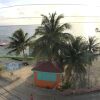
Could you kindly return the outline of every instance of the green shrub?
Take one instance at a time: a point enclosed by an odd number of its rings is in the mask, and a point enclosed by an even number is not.
[[[65,83],[61,86],[62,89],[66,89],[71,88],[71,83],[69,82]]]

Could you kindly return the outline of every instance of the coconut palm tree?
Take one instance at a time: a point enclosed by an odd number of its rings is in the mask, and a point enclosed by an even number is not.
[[[28,33],[23,33],[25,32],[21,29],[17,30],[16,30],[10,38],[9,36],[10,42],[10,43],[7,48],[11,50],[7,53],[13,53],[13,52],[17,54],[20,54],[22,51],[24,57],[25,55],[25,50],[28,45],[29,45],[32,38],[33,37],[28,37]]]
[[[98,41],[99,40],[95,37],[89,37],[88,40],[88,44],[87,42],[88,46],[88,53],[90,56],[89,61],[90,63],[88,67],[88,84],[90,87],[90,66],[91,66],[93,61],[96,60],[97,60],[98,56],[99,56],[100,44]]]
[[[99,43],[98,43],[96,38],[94,37],[90,37],[88,42],[84,39],[81,37],[74,37],[70,39],[70,40],[65,46],[63,50],[62,55],[61,53],[64,62],[62,62],[66,65],[65,72],[65,82],[69,82],[74,81],[74,85],[75,83],[75,82],[81,85],[80,82],[83,83],[80,81],[84,80],[85,76],[86,75],[88,66],[92,65],[92,62],[96,59],[99,54],[98,53],[99,47],[100,49]]]
[[[100,48],[100,43],[99,43],[97,38],[95,37],[89,37],[88,42],[88,47],[89,51],[95,54],[97,54]]]
[[[36,29],[35,34],[34,36],[37,37],[37,38],[33,44],[34,44],[33,53],[34,54],[37,56],[45,58],[49,60],[50,61],[55,60],[53,59],[57,59],[57,55],[59,54],[61,46],[67,38],[68,40],[70,36],[71,38],[71,35],[67,33],[65,33],[63,32],[67,29],[70,29],[71,27],[68,23],[60,24],[60,20],[65,17],[62,15],[57,16],[56,13],[52,13],[51,15],[50,13],[48,17],[44,15],[42,15],[42,21],[41,26]]]
[[[42,15],[43,19],[42,20],[41,26],[36,29],[34,37],[35,37],[35,40],[33,44],[33,52],[34,56],[39,56],[39,58],[42,57],[50,61],[55,61],[59,63],[60,63],[61,67],[64,66],[68,66],[65,69],[65,81],[69,82],[73,80],[76,80],[74,81],[79,82],[82,78],[83,80],[86,73],[86,66],[90,64],[90,60],[89,60],[92,54],[89,53],[89,49],[87,43],[88,42],[81,37],[75,37],[70,34],[63,32],[67,29],[70,29],[71,26],[70,25],[66,23],[61,25],[60,22],[60,21],[63,17],[63,15],[56,16],[56,13],[52,13],[54,14],[49,14],[49,17]],[[93,61],[92,59],[91,63]]]
[[[87,48],[87,42],[81,37],[73,37],[73,40],[72,38],[64,48],[63,53],[63,57],[65,65],[66,65],[65,70],[65,82],[70,82],[74,81],[74,83],[75,85],[75,82],[79,82],[80,80],[84,79],[84,77],[86,73],[86,68],[89,63],[89,56],[87,50],[88,46]]]
[[[99,40],[95,37],[90,37],[89,36],[87,45],[88,47],[88,54],[92,55],[91,56],[89,60],[90,60],[90,65],[92,65],[92,63],[96,58],[97,60],[97,58],[99,55],[100,46],[100,42],[97,41]]]

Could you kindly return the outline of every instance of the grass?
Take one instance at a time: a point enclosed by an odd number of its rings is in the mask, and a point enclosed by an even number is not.
[[[28,57],[16,56],[0,56],[0,58],[7,58],[15,60],[19,60],[20,61],[25,60],[29,61],[30,60],[34,60],[34,57]]]

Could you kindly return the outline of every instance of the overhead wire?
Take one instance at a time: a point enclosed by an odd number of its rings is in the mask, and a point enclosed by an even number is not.
[[[74,6],[72,5],[79,6],[77,5],[82,6],[86,6],[86,4],[23,4],[21,5],[9,5],[11,6],[0,7],[0,11],[2,9],[15,7],[20,6],[18,7],[23,6],[36,6],[45,5],[43,6],[48,5],[55,5],[59,6],[64,5],[62,6],[66,5],[70,5]],[[63,16],[66,17],[100,17],[100,16]],[[37,17],[31,16],[33,17],[18,17],[21,18],[40,18],[42,17]],[[16,18],[4,18],[7,19],[18,19]],[[2,15],[1,18],[3,18]]]
[[[68,5],[72,6],[70,5],[75,6],[88,6],[85,4],[55,4],[51,3],[53,4],[27,4],[17,5],[13,5],[2,7],[0,7],[0,9],[10,8],[13,7],[26,6],[40,6],[40,5],[45,6],[48,5],[46,6],[50,5],[54,5],[58,6],[63,5],[64,6]]]
[[[31,19],[36,18],[41,18],[43,17],[35,16],[23,17],[3,17],[1,16],[0,18],[3,19],[20,19],[25,18],[23,19],[28,18],[33,18]],[[69,17],[67,18],[71,17],[69,18],[74,17],[76,18],[81,17],[93,17],[97,18],[95,17],[99,18],[100,16],[64,16],[64,18],[65,18]]]
[[[36,6],[45,5],[43,6],[48,5],[54,5],[59,6],[64,5],[62,6],[69,5],[75,6],[73,5],[78,6],[88,6],[85,4],[23,4],[21,5],[12,5],[4,7],[0,7],[0,11],[2,9],[14,7],[27,6]],[[33,16],[27,17],[12,17],[14,18],[10,17],[2,17],[2,15],[0,19],[4,20],[3,19],[5,20],[6,19],[14,20],[12,19],[30,19],[43,18],[41,17],[37,17]],[[99,18],[100,16],[63,16],[66,18],[70,17],[71,19],[71,17],[75,18],[82,17],[89,17],[94,18],[92,17]],[[70,23],[100,23],[100,22],[67,22]]]
[[[37,17],[31,16],[33,17],[12,17],[14,18],[10,17],[1,17],[0,19],[4,20],[7,19],[5,20],[9,19],[11,20],[18,19],[41,19],[43,17]],[[72,22],[74,21],[66,21],[69,23],[100,23],[100,22],[95,21],[97,22],[94,21],[89,21],[91,22],[85,21],[87,22],[77,21]],[[64,16],[64,18],[67,17],[81,17],[79,16]],[[88,16],[80,16],[83,17],[90,17]],[[90,16],[93,17],[97,17],[95,16]],[[99,17],[100,17],[100,16],[96,16]]]

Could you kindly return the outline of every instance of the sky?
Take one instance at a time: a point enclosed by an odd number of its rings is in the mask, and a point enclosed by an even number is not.
[[[41,24],[41,14],[48,15],[50,13],[57,12],[57,14],[64,14],[62,15],[66,16],[62,21],[61,19],[61,23],[67,22],[73,24],[73,32],[75,31],[77,33],[82,31],[83,30],[89,34],[91,32],[92,36],[95,32],[94,31],[95,28],[100,26],[100,24],[95,22],[100,22],[100,0],[0,0],[0,25],[20,25],[37,24]],[[31,5],[33,4],[63,4],[61,5]],[[39,17],[37,18],[22,18],[24,17]],[[91,29],[91,31],[89,31],[89,27],[93,27]],[[77,28],[78,26],[78,30]],[[25,6],[22,6],[23,5]],[[80,16],[82,17],[79,17]]]
[[[24,24],[32,24],[32,23],[36,24],[40,24],[41,22],[41,18],[32,18],[16,19],[17,18],[22,17],[41,17],[41,14],[49,15],[47,14],[50,13],[57,12],[57,14],[64,14],[64,16],[96,16],[100,16],[100,12],[99,14],[100,8],[100,0],[0,0],[0,24],[10,24],[8,23],[15,24],[20,24],[24,22]],[[70,21],[68,22],[73,22],[75,20],[80,22],[80,21],[84,19],[85,18],[76,18],[66,17],[66,20]],[[26,5],[28,4],[68,4],[66,5]],[[92,17],[93,18],[84,17],[89,21],[94,20],[94,18]],[[15,5],[25,5],[23,6],[13,6]],[[100,18],[100,17],[98,17],[97,20],[99,20]],[[7,7],[9,8],[1,8],[3,7]],[[16,18],[15,19],[10,19],[12,18]],[[12,7],[8,7],[10,6],[12,6]],[[65,20],[64,21],[65,23]]]

